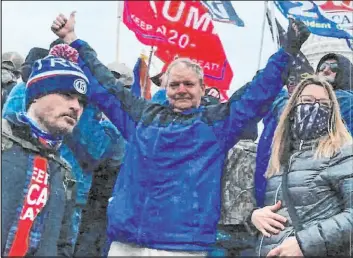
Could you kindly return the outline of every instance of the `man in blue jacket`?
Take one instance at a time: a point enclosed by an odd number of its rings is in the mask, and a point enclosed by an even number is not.
[[[329,53],[321,58],[316,69],[316,74],[323,76],[332,84],[339,104],[342,117],[343,118],[350,133],[353,135],[353,91],[352,84],[353,66],[349,59],[339,54]],[[265,117],[263,121],[264,125],[264,129],[260,138],[258,145],[256,161],[255,182],[255,195],[258,207],[263,207],[265,194],[267,182],[264,176],[268,166],[271,152],[271,145],[274,134],[276,128],[281,114],[289,98],[290,94],[286,89],[282,89],[272,106],[270,111]]]
[[[248,86],[241,96],[233,95],[228,103],[205,107],[201,105],[201,98],[204,93],[203,72],[199,65],[188,59],[176,59],[166,71],[168,107],[135,97],[118,82],[107,68],[98,60],[94,51],[85,41],[78,40],[74,31],[75,17],[71,14],[70,19],[60,14],[52,25],[52,30],[67,43],[78,50],[81,57],[99,83],[90,87],[89,101],[97,105],[120,131],[128,143],[126,150],[124,163],[120,172],[108,209],[108,235],[113,242],[109,252],[109,256],[154,255],[205,255],[215,241],[217,224],[220,213],[220,201],[221,176],[227,151],[237,142],[245,127],[252,122],[261,120],[283,86],[282,77],[290,60],[290,53],[295,53],[307,38],[306,31],[302,28],[293,33],[289,45],[272,56],[265,67]]]

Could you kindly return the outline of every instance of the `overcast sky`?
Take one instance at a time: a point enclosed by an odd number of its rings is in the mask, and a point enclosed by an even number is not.
[[[39,47],[48,48],[50,43],[57,37],[49,30],[52,22],[60,12],[68,16],[72,10],[76,10],[76,32],[78,37],[88,42],[96,50],[101,61],[106,64],[115,61],[117,41],[117,2],[111,1],[19,1],[2,1],[2,51],[16,51],[25,57],[32,47]],[[216,22],[215,26],[219,34],[234,73],[233,79],[229,93],[231,93],[251,79],[257,70],[259,55],[264,7],[263,1],[240,1],[233,3],[234,8],[245,24],[243,28],[230,24]],[[121,22],[119,43],[120,51],[119,61],[125,64],[132,69],[143,48],[147,54],[150,49],[137,41],[133,32],[129,31],[125,25]],[[272,41],[268,27],[266,25],[261,66],[265,65],[269,56],[275,52],[275,47]],[[158,73],[163,65],[155,59],[151,71],[152,75]]]

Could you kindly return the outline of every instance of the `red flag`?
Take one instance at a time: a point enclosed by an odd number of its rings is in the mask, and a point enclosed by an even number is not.
[[[138,40],[143,44],[157,46],[156,56],[168,65],[176,57],[188,57],[199,63],[204,68],[205,80],[206,84],[213,85],[221,90],[228,90],[233,76],[232,70],[228,62],[221,42],[217,34],[215,34],[212,19],[207,10],[199,1],[125,1],[123,21],[130,30],[134,31]]]
[[[352,12],[353,10],[353,1],[349,0],[343,1],[334,1],[330,0],[328,1],[321,1],[323,2],[318,1],[314,1],[314,3],[318,5],[323,10],[326,12]]]

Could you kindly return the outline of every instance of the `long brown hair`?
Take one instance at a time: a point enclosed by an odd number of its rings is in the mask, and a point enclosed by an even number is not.
[[[329,121],[328,130],[328,134],[320,138],[315,154],[315,158],[326,157],[330,157],[335,153],[339,151],[341,147],[347,144],[352,144],[352,138],[342,120],[337,99],[331,85],[322,77],[314,75],[305,79],[297,86],[289,100],[281,116],[273,138],[272,147],[272,151],[269,166],[265,177],[270,177],[280,172],[280,165],[287,161],[291,139],[290,135],[291,113],[297,102],[298,98],[305,87],[311,84],[319,85],[325,88],[329,96],[329,98],[332,102],[332,109],[331,118]]]

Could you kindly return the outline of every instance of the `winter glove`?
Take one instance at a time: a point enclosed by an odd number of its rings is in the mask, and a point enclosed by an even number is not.
[[[296,20],[289,18],[289,24],[287,34],[287,43],[284,47],[285,51],[290,54],[294,56],[299,52],[302,45],[308,38],[310,34],[310,32],[307,27],[302,21]]]

